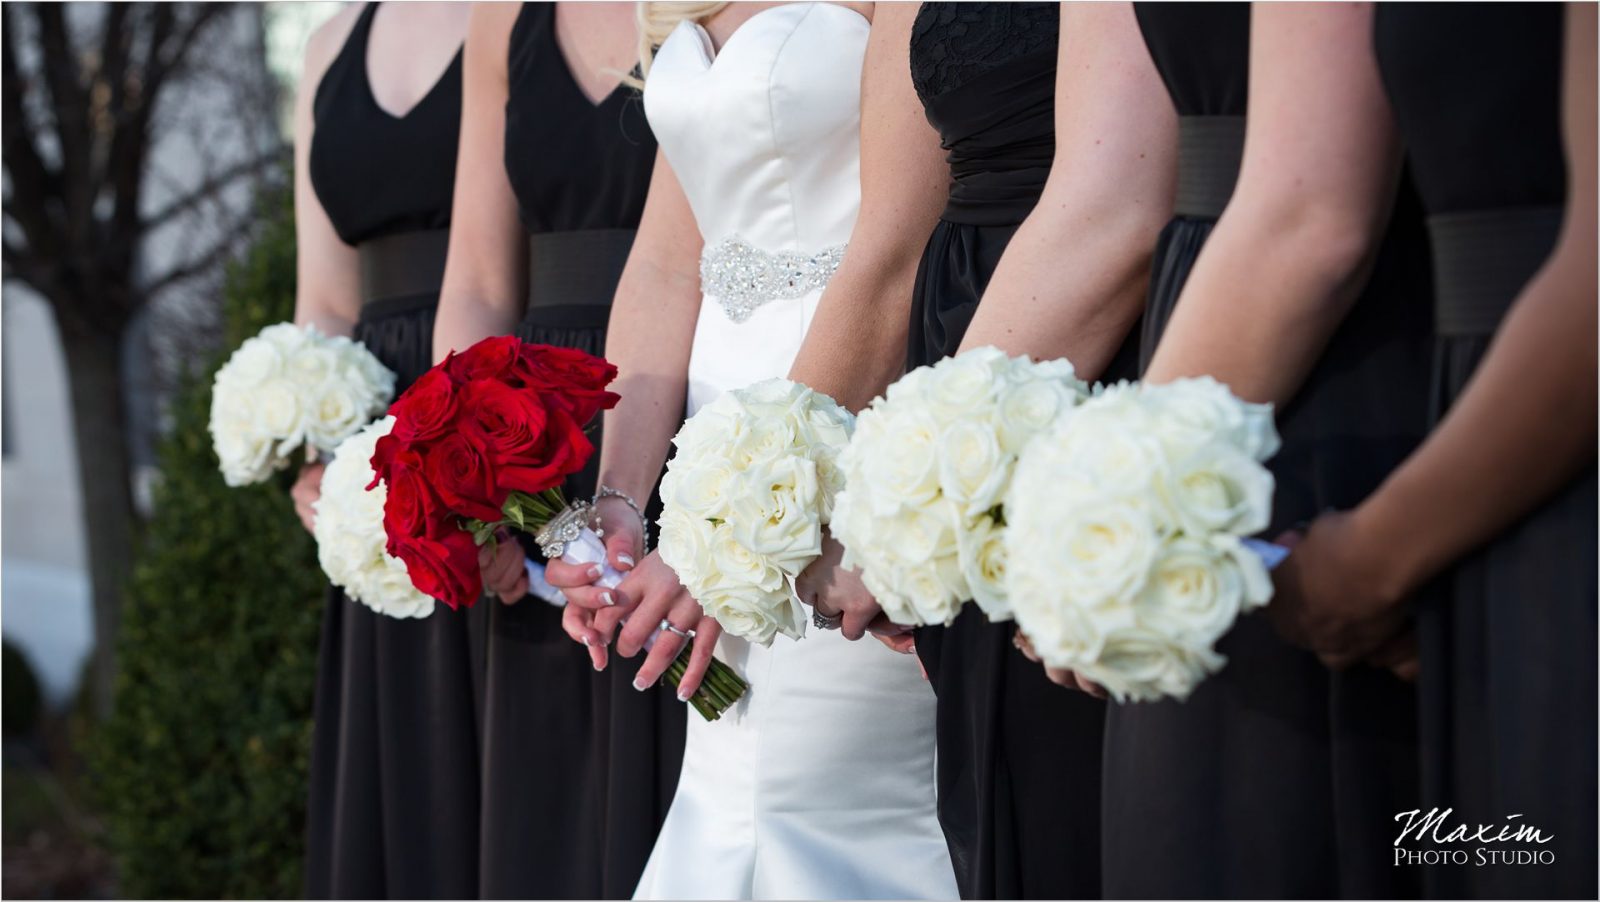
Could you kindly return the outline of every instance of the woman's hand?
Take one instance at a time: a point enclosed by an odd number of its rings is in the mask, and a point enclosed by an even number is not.
[[[307,532],[313,532],[315,517],[314,503],[320,498],[320,486],[326,466],[322,461],[306,463],[301,469],[290,491],[296,512]]]
[[[642,556],[644,523],[639,515],[619,497],[605,497],[596,504],[596,526],[606,549],[607,561],[613,569],[626,574],[634,569],[637,560]],[[597,563],[576,564],[558,559],[546,562],[545,580],[561,591],[571,605],[593,610],[619,605],[623,598],[621,587],[611,588],[596,585],[596,581],[604,574],[604,567]]]
[[[1046,666],[1044,670],[1048,679],[1065,688],[1078,690],[1098,699],[1105,699],[1108,695],[1101,686],[1069,669],[1053,668]],[[1032,662],[1042,664],[1042,660],[1036,653],[1026,635],[1018,628],[1012,642],[1018,650]]]
[[[487,545],[479,548],[479,562],[485,588],[494,594],[505,604],[515,604],[528,594],[529,584],[526,566],[526,556],[520,544],[508,530],[501,529],[497,534],[493,548]]]
[[[825,531],[820,556],[803,571],[796,580],[796,591],[802,603],[814,607],[824,618],[842,617],[841,629],[844,637],[852,641],[858,640],[869,632],[891,634],[898,633],[884,616],[881,607],[855,571],[842,566],[843,546]]]
[[[1291,534],[1277,540],[1294,551],[1274,572],[1275,593],[1267,613],[1284,639],[1314,652],[1327,666],[1339,670],[1363,661],[1394,669],[1402,676],[1415,668],[1415,646],[1409,630],[1409,613],[1381,567],[1384,556],[1367,551],[1356,514],[1335,511],[1317,518],[1303,537]]]
[[[694,633],[694,647],[678,689],[679,700],[685,700],[696,691],[709,665],[721,627],[714,619],[706,616],[699,603],[682,587],[674,571],[652,552],[619,585],[619,603],[596,613],[595,626],[602,636],[608,636],[621,624],[615,643],[617,654],[631,659],[649,644],[648,652],[634,679],[634,687],[642,691],[655,684],[680,653],[686,641],[685,634]],[[663,621],[669,623],[673,629],[662,628]]]

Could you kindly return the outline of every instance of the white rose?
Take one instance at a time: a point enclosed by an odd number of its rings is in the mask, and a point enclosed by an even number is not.
[[[797,639],[804,635],[805,619],[797,603],[786,588],[767,592],[754,592],[746,590],[714,590],[697,598],[707,615],[715,618],[727,633],[767,647],[778,633]]]
[[[958,546],[961,571],[974,601],[990,620],[997,622],[1012,619],[1011,607],[1006,591],[1006,564],[1005,528],[995,524],[991,517],[980,518],[959,536]]]
[[[1155,700],[1163,697],[1186,698],[1199,681],[1222,665],[1219,655],[1176,645],[1157,632],[1136,628],[1125,628],[1108,635],[1095,659],[1077,668],[1083,675],[1101,685],[1118,702]]]
[[[307,434],[313,445],[324,448],[335,447],[358,429],[367,421],[369,411],[359,404],[345,384],[336,381],[322,385],[313,395],[308,413]]]
[[[658,522],[659,534],[657,549],[663,562],[673,569],[681,584],[692,591],[702,586],[711,573],[711,546],[713,531],[712,524],[681,509],[669,509],[663,513]]]
[[[1248,535],[1266,528],[1270,518],[1275,479],[1266,468],[1236,448],[1214,441],[1171,460],[1169,472],[1159,485],[1179,528],[1194,535],[1205,535],[1215,532]]]
[[[285,360],[284,376],[303,389],[313,389],[323,384],[339,369],[339,356],[333,348],[324,344],[312,343],[300,348]]]
[[[951,415],[959,415],[984,407],[990,403],[996,387],[995,355],[1005,356],[993,348],[982,348],[940,361],[932,367],[932,374],[928,389],[928,399],[934,410]]]
[[[704,581],[712,585],[735,587],[752,586],[768,592],[776,591],[783,583],[783,572],[739,540],[728,523],[715,526],[711,539],[708,572]]]
[[[301,405],[300,400],[292,385],[282,380],[275,380],[260,387],[255,396],[254,413],[257,430],[280,440],[298,436],[301,428]]]
[[[245,341],[218,372],[217,377],[218,382],[227,382],[242,387],[255,386],[280,374],[283,364],[283,359],[277,347],[271,343],[257,338],[252,338]]]
[[[736,468],[742,469],[778,459],[789,452],[794,442],[794,433],[786,418],[770,416],[745,421],[742,428],[728,449],[728,456]]]
[[[1072,407],[1076,400],[1076,394],[1068,385],[1054,381],[1040,379],[1023,382],[1012,387],[1002,393],[995,414],[999,439],[1004,450],[1013,454],[1020,453],[1030,439],[1049,428],[1062,413]]]
[[[916,620],[904,621],[914,625],[934,623],[947,625],[955,620],[968,594],[964,580],[961,576],[958,560],[947,558],[920,565],[894,568],[887,574],[887,585],[892,593],[902,599],[914,614]]]
[[[1064,593],[1090,604],[1126,604],[1144,587],[1162,542],[1156,526],[1144,507],[1118,498],[1103,497],[1086,499],[1071,510],[1057,532],[1046,533],[1059,551],[1061,565],[1060,582]]]
[[[1132,602],[1140,623],[1178,645],[1195,649],[1209,649],[1231,626],[1245,603],[1245,582],[1239,570],[1221,549],[1206,540],[1179,537],[1163,548],[1144,591]]]
[[[911,413],[894,418],[882,441],[870,441],[860,449],[862,483],[874,502],[874,510],[880,514],[890,513],[898,506],[917,506],[931,502],[939,492],[938,451],[939,429],[931,417]]]
[[[662,481],[661,492],[664,504],[670,508],[679,508],[692,515],[702,518],[726,519],[728,514],[729,494],[735,475],[732,465],[719,458],[700,457],[695,459],[675,459],[669,467],[669,471]]]
[[[1008,459],[1002,450],[992,428],[985,421],[959,420],[946,428],[939,438],[938,448],[940,487],[946,497],[960,505],[965,517],[975,517],[997,506],[1009,479],[1012,461]]]
[[[807,459],[783,458],[753,468],[739,475],[736,488],[731,497],[729,522],[736,540],[791,576],[795,576],[821,553],[821,525],[817,501],[819,487],[814,464]]]
[[[1280,443],[1274,424],[1271,405],[1247,403],[1238,398],[1223,384],[1210,377],[1198,377],[1144,388],[1145,402],[1153,411],[1153,418],[1164,440],[1181,447],[1192,448],[1220,439],[1236,447],[1256,461],[1264,461],[1278,451]]]
[[[300,327],[292,323],[280,323],[264,327],[258,335],[259,338],[275,347],[286,359],[302,347],[323,335],[315,326]]]
[[[370,458],[378,438],[388,433],[395,421],[390,416],[364,428],[339,445],[323,476],[320,499],[315,503],[314,535],[317,541],[319,561],[330,581],[344,589],[349,597],[388,617],[410,618],[427,616],[433,612],[434,601],[414,588],[402,562],[385,553],[386,537],[382,521],[386,489],[381,483],[369,492],[366,487],[372,481]]]

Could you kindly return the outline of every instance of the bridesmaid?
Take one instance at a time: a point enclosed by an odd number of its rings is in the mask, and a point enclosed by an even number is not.
[[[466,9],[451,3],[357,4],[337,14],[310,39],[296,112],[297,320],[333,333],[354,335],[396,373],[401,390],[430,366],[433,313],[443,273],[460,111],[461,73],[459,50],[467,25]],[[322,629],[311,767],[306,894],[315,898],[466,897],[477,896],[478,792],[478,700],[481,696],[483,612],[439,609],[424,619],[402,620],[382,616],[331,591]],[[323,466],[306,467],[293,490],[297,508],[309,527]]]
[[[908,367],[922,366],[964,349],[986,345],[1043,358],[1068,357],[1086,379],[1133,377],[1138,319],[1151,247],[1170,207],[1174,121],[1126,4],[926,3],[917,17],[911,45],[911,73],[927,117],[940,133],[952,174],[945,208],[923,251],[913,302]],[[951,626],[918,629],[915,645],[938,694],[938,785],[941,815],[964,898],[1098,898],[1100,893],[1099,784],[1104,703],[1055,685],[1013,648],[1013,626],[989,621],[971,604]]]
[[[1443,589],[1419,608],[1424,791],[1419,808],[1454,808],[1449,824],[1505,824],[1508,816],[1553,838],[1536,849],[1554,855],[1552,863],[1509,867],[1434,866],[1422,875],[1431,897],[1592,898],[1596,895],[1596,472],[1595,468],[1596,254],[1596,19],[1592,5],[1455,4],[1382,6],[1377,13],[1377,55],[1428,213],[1435,274],[1434,432],[1380,489],[1349,512],[1319,517],[1279,578],[1279,604],[1289,604],[1311,645],[1337,666],[1362,658],[1388,639],[1404,600],[1432,581]],[[1414,851],[1442,848],[1423,839],[1404,843]],[[1562,13],[1567,17],[1563,63]]]
[[[1176,219],[1162,235],[1145,319],[1145,379],[1158,383],[1189,375],[1211,374],[1248,400],[1275,403],[1284,447],[1270,465],[1276,478],[1273,520],[1276,530],[1367,494],[1411,450],[1425,426],[1429,326],[1427,252],[1419,210],[1400,168],[1400,146],[1384,103],[1372,53],[1370,4],[1137,5],[1141,28],[1180,115],[1180,169]],[[1113,706],[1108,719],[1105,758],[1105,886],[1107,897],[1406,897],[1417,893],[1416,872],[1393,866],[1394,814],[1416,804],[1414,692],[1386,670],[1368,667],[1330,675],[1314,657],[1283,642],[1261,615],[1244,618],[1218,645],[1230,662],[1185,701]]]
[[[603,354],[610,303],[643,209],[656,149],[637,92],[619,81],[637,54],[632,3],[528,3],[477,5],[467,40],[464,107],[455,222],[433,351],[436,359],[488,336],[514,333],[526,340]],[[562,611],[525,592],[521,550],[507,541],[486,576],[507,603],[492,605],[484,725],[481,893],[486,898],[627,898],[633,891],[674,793],[686,711],[666,688],[635,692],[631,667],[600,669],[606,649],[596,647],[594,665],[561,629]],[[563,487],[568,498],[589,498],[595,493],[595,461]]]

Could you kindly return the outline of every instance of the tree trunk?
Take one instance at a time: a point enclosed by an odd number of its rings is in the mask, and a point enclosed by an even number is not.
[[[121,374],[123,330],[111,324],[79,330],[61,322],[61,338],[67,368],[90,581],[95,644],[90,688],[96,716],[103,718],[110,710],[116,666],[116,645],[123,593],[132,567],[135,521]]]

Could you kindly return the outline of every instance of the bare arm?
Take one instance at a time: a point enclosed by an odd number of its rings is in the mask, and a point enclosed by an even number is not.
[[[1596,423],[1596,9],[1587,3],[1567,6],[1563,112],[1569,181],[1565,221],[1554,252],[1511,309],[1471,381],[1443,421],[1418,450],[1352,515],[1370,560],[1384,562],[1391,570],[1380,577],[1385,595],[1402,598],[1442,568],[1513,524],[1595,461]]]
[[[600,465],[601,481],[641,501],[650,495],[664,463],[672,439],[683,422],[689,358],[701,301],[698,266],[702,242],[693,213],[668,161],[658,152],[638,233],[620,279],[609,320],[605,357],[618,367],[619,377],[613,387],[622,397],[616,407],[605,414],[605,436]]]
[[[313,100],[325,71],[337,55],[362,6],[355,3],[319,28],[308,42],[294,113],[296,253],[296,282],[295,323],[314,326],[330,335],[350,335],[361,308],[360,268],[356,250],[339,239],[311,184],[309,159],[314,127]]]
[[[1373,56],[1371,4],[1257,4],[1252,7],[1250,114],[1243,162],[1236,191],[1193,271],[1146,375],[1154,383],[1200,374],[1211,374],[1248,400],[1283,404],[1293,396],[1360,292],[1385,229],[1400,168],[1400,147]]]
[[[1085,378],[1096,379],[1111,360],[1142,309],[1151,256],[1159,232],[1170,217],[1176,176],[1176,114],[1143,41],[1130,3],[1063,5],[1056,96],[1056,151],[1051,173],[1040,201],[1012,239],[988,287],[962,343],[962,350],[991,344],[1013,354],[1070,359]]]
[[[910,78],[909,54],[910,30],[918,5],[891,3],[876,6],[863,68],[860,153],[861,206],[843,261],[827,286],[789,377],[829,396],[852,410],[859,410],[902,374],[904,364],[913,284],[921,254],[946,196],[949,175],[937,134],[928,124]]]
[[[526,240],[518,217],[517,204],[503,163],[509,34],[519,10],[519,4],[475,3],[464,48],[463,105],[447,265],[433,335],[435,362],[452,350],[462,350],[489,336],[510,334],[522,316],[525,302]]]

